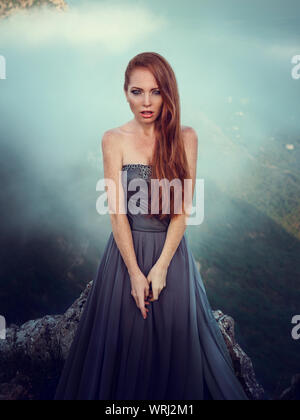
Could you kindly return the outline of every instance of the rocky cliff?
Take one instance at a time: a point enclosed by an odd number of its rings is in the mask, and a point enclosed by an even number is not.
[[[5,340],[0,340],[0,400],[35,400],[52,399],[65,360],[75,335],[76,329],[82,313],[92,283],[91,281],[79,298],[63,315],[46,316],[40,319],[29,321],[21,326],[12,325],[7,330]],[[218,310],[214,314],[224,337],[234,364],[236,374],[250,399],[258,400],[263,398],[264,391],[257,382],[251,361],[235,340],[234,333],[234,320]]]
[[[68,7],[67,3],[63,0],[0,0],[0,18],[4,18],[9,16],[23,9],[28,9],[36,7],[45,6],[53,7],[61,11],[65,11]]]

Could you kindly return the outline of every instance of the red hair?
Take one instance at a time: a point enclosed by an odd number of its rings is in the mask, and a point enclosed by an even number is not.
[[[144,52],[131,59],[126,69],[125,73],[124,90],[127,91],[129,85],[131,73],[135,68],[140,67],[147,68],[153,75],[157,83],[163,99],[162,108],[159,116],[155,121],[155,146],[153,155],[151,179],[156,179],[160,180],[165,178],[170,181],[177,178],[181,181],[182,191],[182,205],[181,210],[183,213],[184,195],[184,179],[191,178],[184,146],[183,137],[180,122],[180,102],[178,88],[176,78],[173,69],[164,57],[157,53],[151,52]],[[159,187],[159,214],[151,214],[150,199],[149,194],[148,207],[148,218],[155,217],[161,220],[176,217],[174,203],[179,197],[174,195],[174,188],[170,187],[170,213],[166,214],[162,213],[162,191]],[[151,195],[151,180],[149,190]]]

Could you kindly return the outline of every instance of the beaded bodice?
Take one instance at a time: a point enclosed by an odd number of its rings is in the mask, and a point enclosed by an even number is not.
[[[146,218],[144,213],[133,214],[130,210],[130,208],[127,209],[127,214],[129,221],[132,230],[139,230],[153,232],[159,232],[166,231],[168,227],[170,220],[167,219],[163,220],[159,220],[155,218],[150,219]],[[127,164],[122,166],[122,171],[127,173],[127,204],[131,199],[135,195],[136,191],[131,191],[128,189],[129,183],[133,180],[137,178],[141,178],[147,181],[147,185],[150,182],[152,171],[151,165],[139,164]],[[142,200],[140,200],[138,205],[142,210],[146,211],[147,207],[147,203]],[[142,191],[146,192],[142,185],[140,188],[140,192]],[[124,181],[123,187],[126,188],[126,182]]]
[[[124,170],[133,169],[137,169],[139,174],[142,178],[147,179],[151,176],[152,170],[152,169],[151,165],[137,164],[125,164],[127,165],[123,165],[122,169]]]

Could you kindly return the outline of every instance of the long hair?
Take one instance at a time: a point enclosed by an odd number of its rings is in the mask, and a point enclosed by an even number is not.
[[[178,190],[174,195],[174,189],[171,185],[170,194],[164,194],[165,199],[169,208],[169,213],[162,213],[162,190],[166,187],[166,183],[162,182],[162,189],[159,188],[159,201],[158,206],[159,210],[159,214],[151,214],[150,197],[155,198],[156,194],[151,195],[151,180],[150,181],[148,201],[148,218],[155,217],[161,220],[168,218],[172,219],[178,215],[175,213],[175,200],[182,200],[176,203],[182,203],[181,209],[177,213],[184,212],[183,208],[184,200],[184,179],[191,178],[184,146],[180,122],[180,102],[178,88],[176,78],[173,70],[167,60],[158,53],[150,52],[145,52],[135,56],[129,62],[125,72],[124,90],[127,91],[129,85],[131,73],[135,68],[140,67],[146,68],[151,71],[157,83],[163,99],[162,108],[160,114],[155,121],[155,145],[153,154],[151,179],[161,180],[166,179],[170,181],[178,178],[182,187],[181,199]]]

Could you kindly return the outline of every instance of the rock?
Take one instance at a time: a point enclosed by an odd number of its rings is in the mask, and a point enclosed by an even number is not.
[[[91,281],[82,294],[67,311],[64,315],[48,315],[40,319],[29,321],[19,327],[15,325],[10,325],[6,332],[6,340],[0,340],[0,400],[30,400],[53,399],[54,394],[61,371],[74,338],[78,324],[92,284]],[[214,311],[214,315],[219,325],[232,358],[236,374],[250,399],[255,400],[261,399],[264,392],[256,380],[251,360],[247,356],[235,341],[234,334],[234,322],[232,318],[225,315],[220,311]]]
[[[31,0],[0,0],[0,18],[5,18],[21,10],[35,8],[33,7],[46,6],[52,7],[60,11],[64,11],[68,9],[68,4],[63,0],[37,0],[39,1]]]
[[[82,294],[67,311],[64,315],[46,316],[40,319],[29,321],[19,327],[15,325],[11,325],[6,331],[6,340],[0,340],[0,400],[23,399],[52,399],[56,385],[58,379],[69,349],[74,338],[77,326],[92,283],[90,282]]]
[[[236,344],[234,329],[234,320],[229,316],[225,315],[219,310],[214,312],[213,310],[214,316],[217,321],[224,338],[232,360],[236,375],[242,384],[245,391],[248,397],[252,400],[259,400],[263,399],[264,395],[264,390],[258,383],[255,376],[253,365],[251,360],[241,348],[237,342]]]

